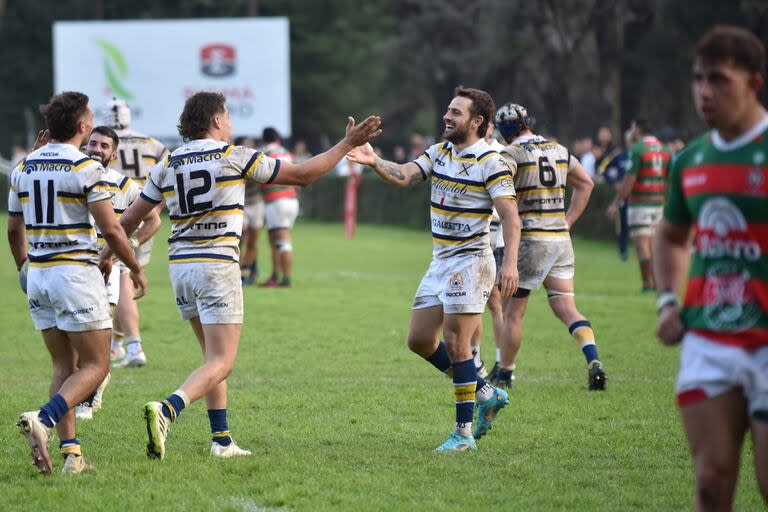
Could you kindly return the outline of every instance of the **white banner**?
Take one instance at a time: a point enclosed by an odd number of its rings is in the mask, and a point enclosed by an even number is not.
[[[248,135],[260,137],[263,127],[274,126],[285,138],[291,135],[289,23],[287,18],[238,18],[226,19],[127,21],[56,22],[53,27],[55,92],[74,90],[87,93],[98,124],[107,101],[114,96],[125,99],[132,110],[132,128],[167,141],[179,138],[176,127],[186,98],[201,90],[222,92],[226,97],[233,125],[233,135]]]

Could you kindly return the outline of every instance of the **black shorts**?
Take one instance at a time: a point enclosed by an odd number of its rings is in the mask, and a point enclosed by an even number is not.
[[[501,265],[504,257],[504,247],[499,247],[493,250],[493,255],[495,260],[497,272]]]

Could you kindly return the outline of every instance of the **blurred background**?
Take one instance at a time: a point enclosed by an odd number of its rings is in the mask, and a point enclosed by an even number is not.
[[[662,141],[681,144],[705,128],[696,118],[690,94],[690,55],[693,44],[706,29],[719,22],[748,27],[764,41],[768,40],[768,1],[764,0],[474,0],[166,0],[70,0],[42,1],[0,0],[0,50],[5,66],[0,67],[0,155],[11,163],[26,151],[43,122],[36,109],[55,92],[53,23],[65,21],[163,20],[213,18],[283,18],[288,24],[289,115],[284,144],[301,155],[320,152],[342,135],[346,114],[360,117],[374,112],[382,116],[384,132],[376,144],[384,157],[401,162],[410,159],[439,138],[443,128],[442,116],[457,84],[488,90],[498,105],[511,101],[523,104],[538,121],[537,132],[556,138],[578,156],[598,160],[622,144],[622,134],[634,117],[646,118]],[[161,43],[154,51],[166,62],[145,80],[158,82],[175,73],[178,57]],[[238,55],[240,68],[257,67],[274,53],[269,43],[261,44],[246,55]],[[302,206],[303,215],[336,218],[338,210],[313,214],[314,199],[309,196]],[[386,222],[426,225],[426,215],[415,219],[382,219]],[[244,133],[234,118],[233,134],[259,138],[261,133]],[[329,188],[323,198],[338,203]],[[93,72],[101,74],[100,62],[93,62]],[[362,205],[362,220],[382,220],[368,217]],[[277,123],[271,119],[262,119],[264,127]],[[594,169],[596,182],[601,180],[599,168]],[[398,191],[396,201],[409,201]],[[260,85],[251,91],[261,95]]]

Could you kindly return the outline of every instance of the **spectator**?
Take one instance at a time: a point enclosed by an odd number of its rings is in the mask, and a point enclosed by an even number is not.
[[[404,147],[400,145],[396,145],[393,149],[393,161],[400,164],[404,163],[408,160],[406,152]]]
[[[428,145],[423,135],[417,132],[413,132],[410,138],[410,148],[407,156],[407,160],[411,161],[416,159],[424,152]]]
[[[306,143],[302,140],[297,140],[294,146],[294,163],[301,163],[307,160],[313,156],[307,149]]]

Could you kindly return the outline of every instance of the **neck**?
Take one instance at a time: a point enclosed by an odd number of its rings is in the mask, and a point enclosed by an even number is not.
[[[51,139],[49,143],[54,144],[66,144],[71,145],[79,149],[81,144],[79,142],[78,138],[80,137],[76,136],[69,139],[63,140]]]
[[[465,149],[476,143],[481,138],[474,134],[468,136],[465,140],[460,143],[453,143],[456,153],[461,153]]]
[[[747,114],[742,117],[730,125],[715,128],[724,141],[728,142],[739,137],[747,132],[761,121],[766,116],[766,111],[764,107],[758,103],[758,104],[748,110]]]

